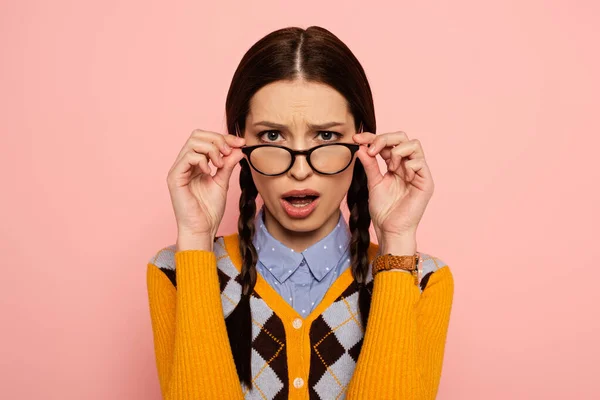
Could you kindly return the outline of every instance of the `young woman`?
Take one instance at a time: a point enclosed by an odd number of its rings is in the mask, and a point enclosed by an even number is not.
[[[416,229],[435,187],[419,141],[402,132],[377,134],[372,94],[364,70],[347,46],[325,28],[283,28],[264,37],[247,51],[234,75],[226,101],[228,135],[196,129],[187,141],[168,174],[167,180],[178,228],[177,242],[154,255],[148,264],[147,279],[157,367],[163,396],[167,399],[434,399],[438,389],[453,295],[453,278],[448,266],[440,259],[417,250]],[[238,232],[223,236],[215,236],[224,213],[231,172],[237,163],[241,165]],[[348,225],[339,207],[345,196],[350,213]],[[369,225],[373,222],[378,244],[370,242]],[[383,157],[388,169],[381,173],[376,157]],[[256,198],[259,193],[265,204],[257,211]],[[217,168],[213,176],[208,162]]]

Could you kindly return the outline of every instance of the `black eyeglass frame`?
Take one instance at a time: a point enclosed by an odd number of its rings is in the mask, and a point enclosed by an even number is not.
[[[354,154],[358,151],[360,146],[359,144],[343,143],[325,143],[306,150],[294,150],[284,146],[268,144],[260,144],[252,146],[242,147],[241,150],[247,157],[249,163],[254,170],[265,176],[278,176],[284,174],[290,170],[294,164],[297,155],[305,155],[307,158],[307,162],[312,169],[322,175],[335,175],[345,171],[352,162],[354,158]],[[291,160],[290,164],[286,170],[277,174],[267,174],[259,170],[252,164],[250,155],[253,150],[262,147],[274,147],[283,149],[287,151],[291,154]],[[315,168],[311,162],[311,154],[316,150],[320,148],[333,145],[341,145],[347,147],[351,152],[351,158],[347,165],[339,171],[334,173],[324,173]]]

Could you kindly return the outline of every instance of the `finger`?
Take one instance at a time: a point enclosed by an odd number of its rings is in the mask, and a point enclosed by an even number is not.
[[[230,154],[231,148],[240,147],[245,145],[245,138],[234,136],[235,135],[224,134],[196,129],[192,133],[178,157],[179,158],[183,155],[188,148],[187,144],[191,141],[196,141],[198,140],[214,144],[224,155]]]
[[[366,145],[361,145],[359,149],[356,153],[364,168],[367,177],[369,188],[370,188],[376,185],[382,180],[383,176],[380,171],[378,163],[375,157],[370,156],[367,152],[367,148]]]
[[[191,151],[184,155],[180,161],[175,164],[169,174],[169,182],[178,186],[189,183],[190,177],[194,175],[196,168],[207,174],[211,172],[205,155],[196,153]]]
[[[219,149],[216,144],[195,138],[191,138],[188,142],[191,150],[200,154],[205,154],[212,163],[217,167],[223,167],[223,155]]]
[[[234,168],[244,156],[241,149],[233,149],[230,155],[224,157],[224,165],[222,168],[218,168],[216,173],[213,178],[218,185],[224,188],[228,188],[231,175]]]
[[[232,147],[240,147],[245,146],[246,142],[245,138],[228,134],[223,136],[224,139],[227,144]]]
[[[205,155],[201,154],[199,154],[197,158],[199,166],[203,173],[211,175],[211,170],[208,163],[208,159]],[[197,157],[194,155],[193,158]],[[194,153],[194,154],[198,154],[199,153]]]
[[[362,144],[366,144],[372,146],[372,142],[378,137],[376,135],[368,132],[363,132],[365,133],[354,134],[353,138],[357,143]],[[391,155],[390,150],[392,149],[386,148],[385,147],[379,151],[379,153],[385,161],[389,159]],[[359,135],[364,135],[365,136],[361,136]]]
[[[392,152],[392,148],[383,148],[379,153],[379,154],[386,162],[391,159]]]
[[[411,159],[424,158],[424,154],[420,143],[416,138],[405,143],[400,144],[396,146],[391,149],[391,153],[392,165],[396,167],[400,165],[400,161],[404,158]]]
[[[206,131],[200,129],[196,129],[192,131],[192,132],[181,149],[177,157],[177,162],[188,152],[191,147],[189,142],[195,138],[206,141],[210,141],[210,138],[213,133],[212,132]]]
[[[425,159],[416,159],[412,160],[404,160],[404,167],[406,172],[407,180],[411,183],[415,178],[416,176],[420,176],[422,178],[426,178],[428,173],[427,171]]]
[[[242,147],[245,143],[245,138],[237,136],[228,134],[223,134],[207,131],[195,130],[192,135],[197,138],[214,144],[216,146],[226,154],[229,154],[229,150],[233,147]]]
[[[201,129],[195,129],[192,133],[179,152],[173,165],[171,171],[178,164],[189,151],[195,147],[199,147],[193,143],[207,142],[212,144],[216,143],[220,144],[220,152],[226,155],[230,154],[231,150],[231,147],[237,147],[245,145],[245,139],[243,138],[232,135],[223,135],[219,133],[200,130]],[[206,173],[210,173],[210,169],[208,166],[208,155],[201,164],[207,166],[202,171]],[[219,161],[212,162],[217,166]],[[221,159],[215,155],[213,158]]]
[[[385,148],[393,148],[401,144],[409,141],[406,133],[402,131],[387,133],[378,135],[373,141],[369,149],[369,154],[374,156],[375,155]]]
[[[358,133],[353,135],[352,137],[354,141],[360,144],[369,144],[378,136],[373,133],[369,132],[361,132],[363,133]]]

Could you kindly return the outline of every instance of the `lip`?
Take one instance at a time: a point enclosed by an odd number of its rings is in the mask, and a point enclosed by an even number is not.
[[[320,197],[316,197],[311,204],[302,208],[297,208],[293,206],[287,201],[281,197],[280,202],[282,207],[288,216],[295,219],[300,219],[308,217],[315,209],[319,203]]]
[[[320,193],[314,190],[310,189],[302,189],[298,190],[295,190],[289,191],[281,195],[282,199],[283,198],[291,196],[300,196],[304,195],[311,196],[320,196]]]

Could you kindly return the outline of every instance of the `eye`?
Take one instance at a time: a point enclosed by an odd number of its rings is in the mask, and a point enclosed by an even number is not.
[[[281,135],[280,131],[274,130],[265,131],[261,132],[257,135],[261,141],[266,142],[274,142],[278,135]],[[344,135],[336,132],[330,131],[319,131],[317,135],[321,135],[321,138],[325,141],[333,141],[334,139],[338,139]],[[333,138],[332,135],[336,135]]]
[[[274,140],[277,136],[278,135],[280,135],[280,132],[275,130],[270,130],[272,131],[265,131],[261,132],[257,135],[261,141],[269,142]],[[266,137],[273,140],[265,140],[262,138]]]
[[[337,136],[333,138],[335,139],[339,139],[342,135],[339,133],[331,131],[321,131],[317,134],[322,135],[324,134],[329,136],[326,136],[331,139],[331,136],[329,135],[335,135]],[[332,140],[328,140],[323,136],[322,136],[325,140],[326,141],[330,141]]]

